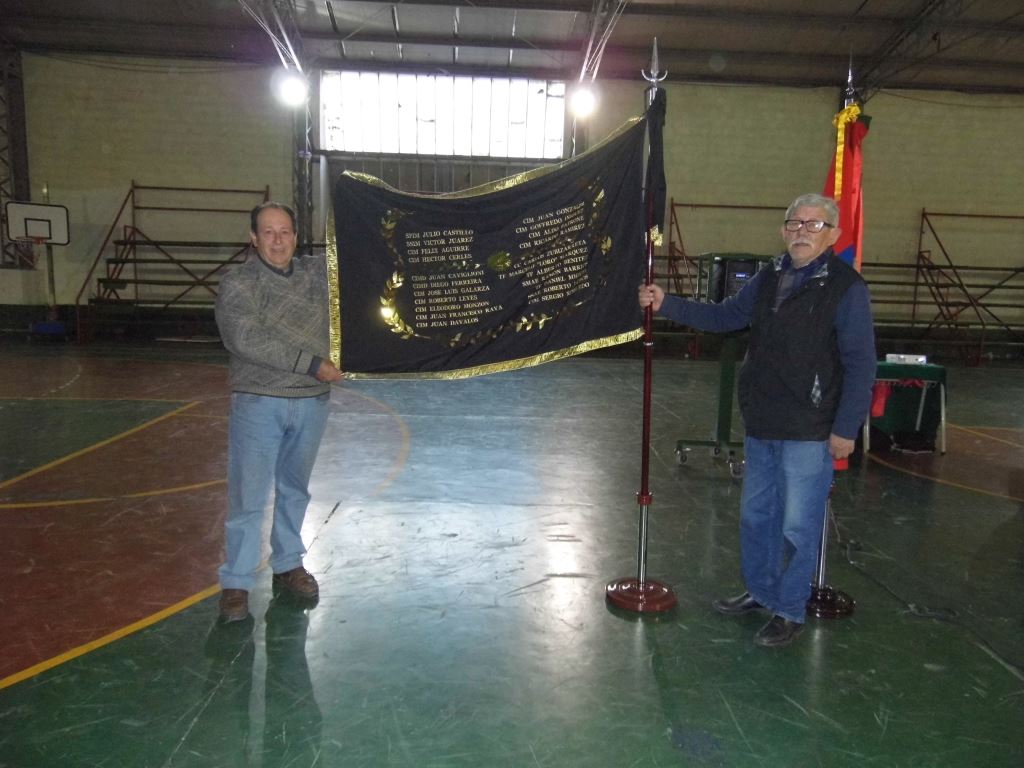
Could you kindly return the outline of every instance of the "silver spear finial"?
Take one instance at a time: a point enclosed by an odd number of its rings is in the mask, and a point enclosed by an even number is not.
[[[659,68],[659,62],[656,36],[653,40],[652,51],[650,63],[650,71],[642,70],[642,74],[645,80],[653,84],[664,80],[667,76],[667,70],[662,72]]]
[[[851,49],[848,70],[848,77],[847,84],[844,96],[844,107],[848,107],[861,101],[854,85],[853,74],[853,55]]]

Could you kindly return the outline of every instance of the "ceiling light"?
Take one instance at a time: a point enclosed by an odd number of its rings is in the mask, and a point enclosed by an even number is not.
[[[273,90],[278,99],[288,107],[297,107],[305,104],[308,94],[308,82],[300,71],[292,69],[286,69],[275,72],[273,79]]]
[[[577,118],[584,119],[594,112],[596,105],[596,97],[594,93],[588,86],[580,85],[573,90],[570,99],[570,110]]]

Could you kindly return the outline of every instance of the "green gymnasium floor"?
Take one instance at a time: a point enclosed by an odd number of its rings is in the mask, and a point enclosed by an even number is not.
[[[0,349],[0,631],[0,766],[7,768],[180,766],[626,768],[665,766],[947,766],[1020,768],[1024,759],[1024,369],[1007,367],[949,368],[947,455],[874,452],[837,478],[828,580],[858,600],[852,618],[810,621],[804,635],[788,649],[759,649],[750,642],[763,617],[724,618],[710,608],[712,598],[737,592],[738,484],[723,463],[701,449],[677,466],[676,440],[711,436],[719,366],[714,362],[659,359],[655,361],[648,576],[673,585],[680,605],[668,614],[640,618],[607,607],[605,584],[636,572],[642,369],[638,359],[579,358],[513,373],[455,382],[357,381],[336,388],[306,524],[307,564],[322,582],[320,604],[308,612],[271,597],[269,572],[252,599],[253,621],[225,628],[215,624],[224,496],[227,376],[219,352],[7,346]]]

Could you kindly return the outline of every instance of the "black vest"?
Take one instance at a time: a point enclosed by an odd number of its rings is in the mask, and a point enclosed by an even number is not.
[[[852,284],[861,279],[855,270],[830,252],[825,264],[799,288],[783,301],[777,312],[772,311],[781,271],[770,265],[757,295],[752,316],[747,355],[739,375],[738,395],[746,433],[755,438],[776,440],[825,440],[829,437],[840,397],[843,376],[835,328],[835,314],[842,298]]]

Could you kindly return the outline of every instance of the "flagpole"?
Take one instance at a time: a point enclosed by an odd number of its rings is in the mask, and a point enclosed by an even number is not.
[[[668,611],[678,603],[672,588],[660,582],[646,578],[646,566],[649,508],[653,500],[649,487],[651,420],[653,332],[653,309],[649,304],[644,311],[644,369],[641,468],[641,481],[637,499],[640,510],[638,530],[637,574],[635,578],[623,578],[610,582],[606,588],[606,601],[619,608],[642,613]],[[653,264],[654,234],[654,197],[650,189],[651,180],[645,163],[643,191],[646,202],[646,284],[651,285],[654,279]],[[665,79],[667,72],[659,69],[656,37],[653,42],[650,70],[641,73],[650,84],[645,93],[649,120],[651,106],[657,94],[657,83]],[[648,137],[651,126],[648,122]],[[648,141],[648,156],[651,151]]]
[[[811,594],[806,605],[806,612],[818,618],[839,618],[851,615],[856,608],[856,601],[847,593],[830,585],[827,578],[827,549],[829,524],[833,517],[832,506],[832,497],[836,484],[835,477],[848,469],[848,459],[833,459],[834,476],[827,499],[818,557]],[[842,203],[842,162],[841,153],[844,149],[847,126],[855,121],[860,113],[860,106],[853,80],[852,52],[844,98],[843,109],[836,115],[837,131],[837,150],[833,183],[834,197],[837,204]],[[855,256],[854,265],[859,269]]]

